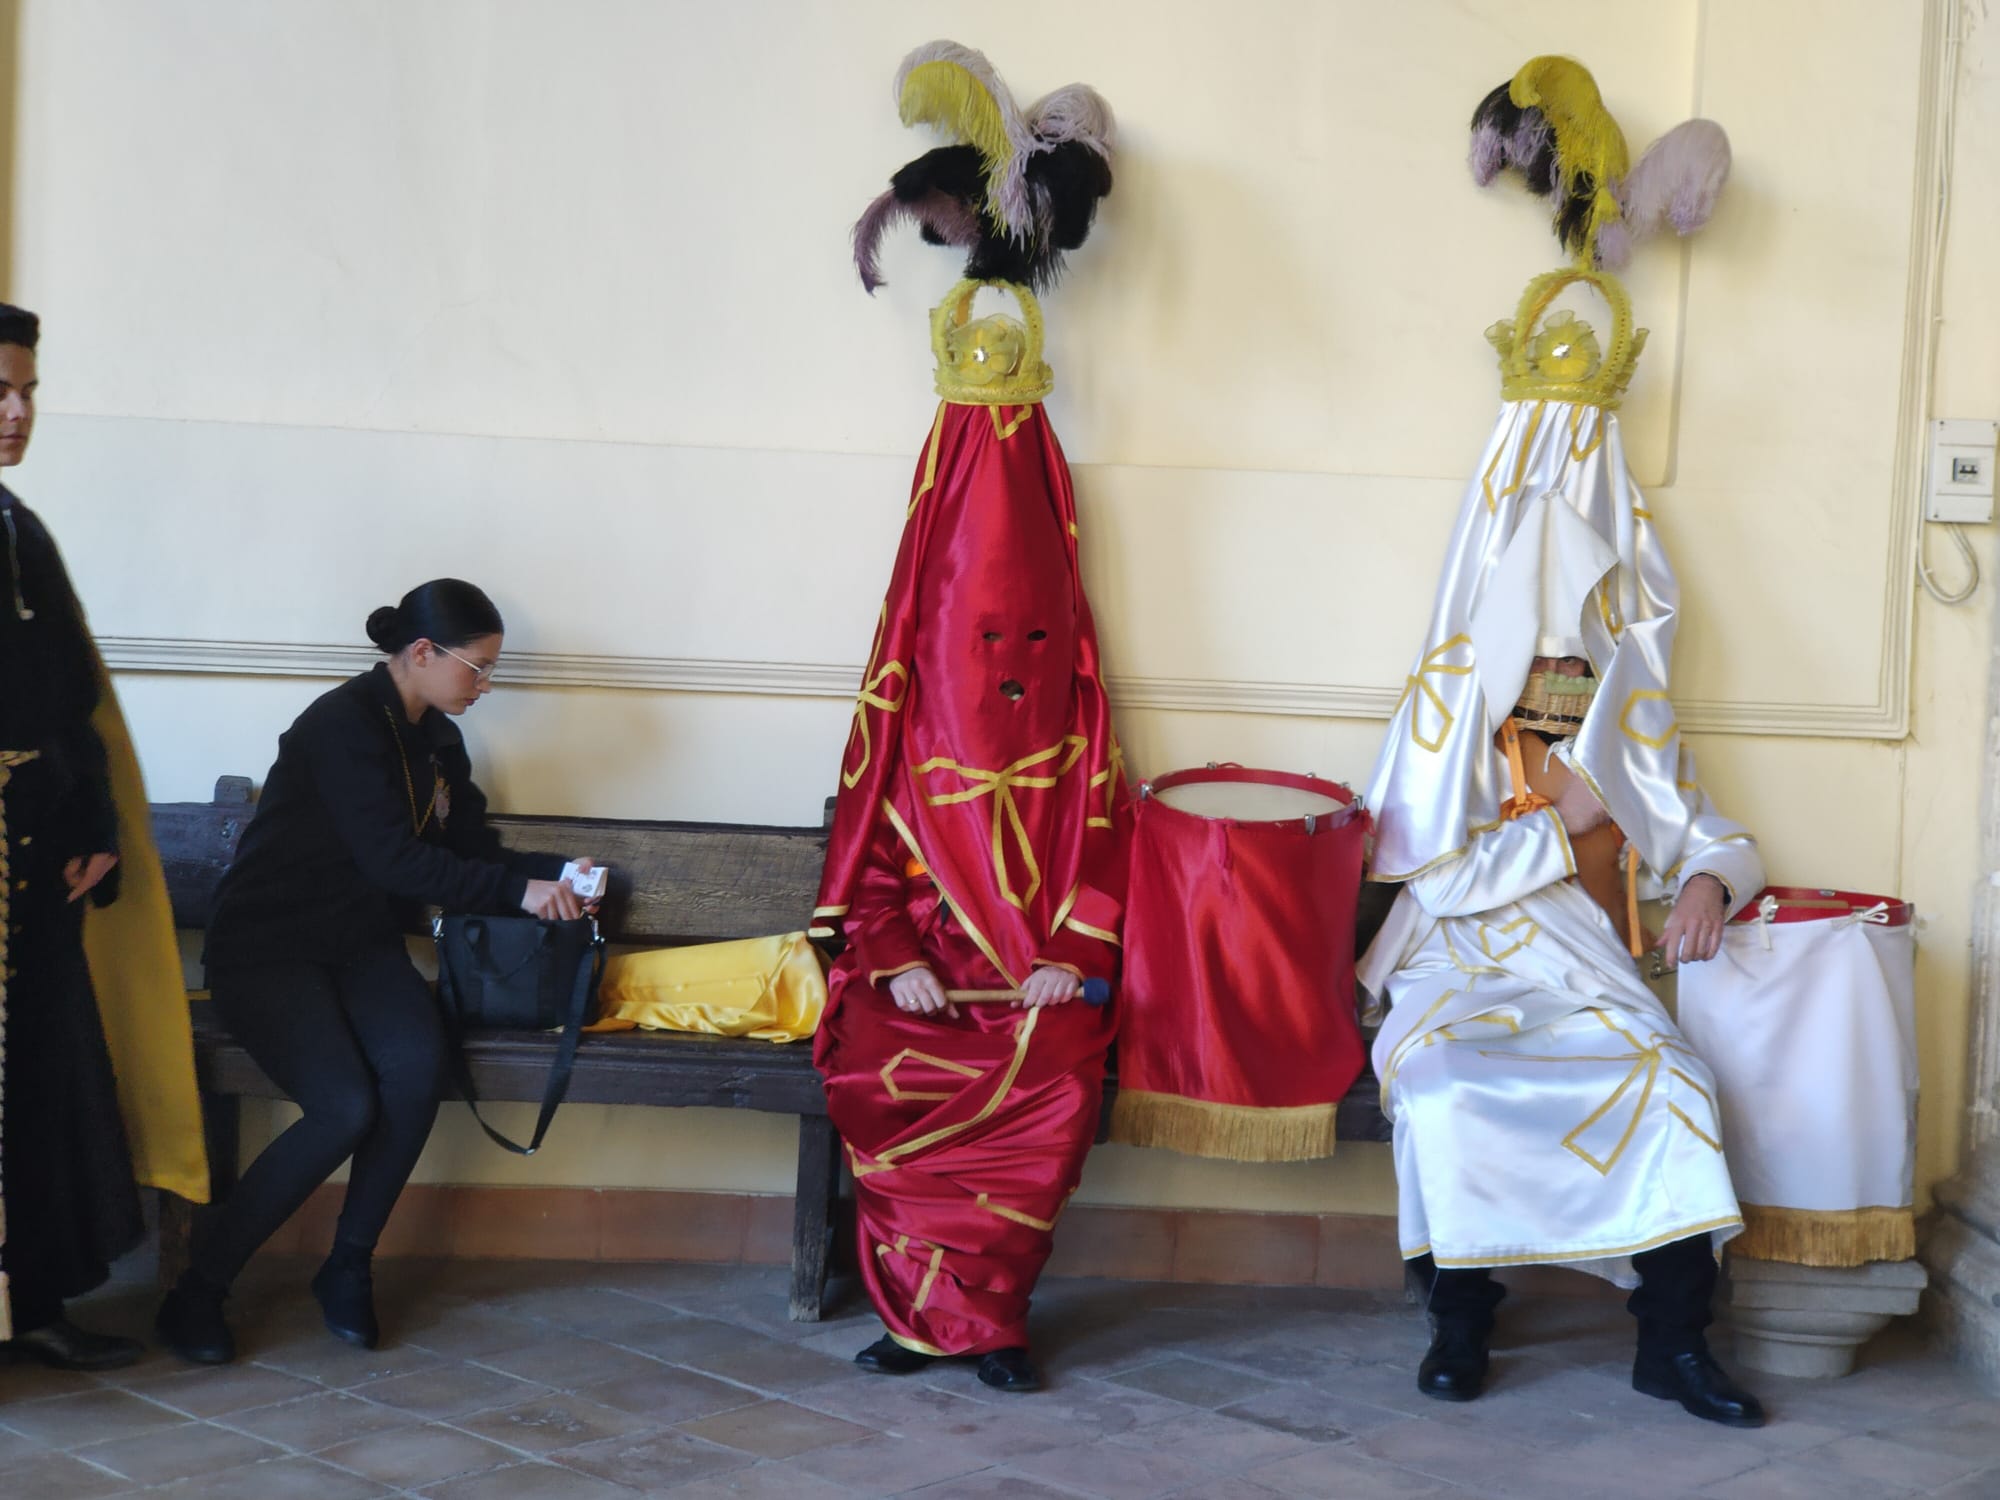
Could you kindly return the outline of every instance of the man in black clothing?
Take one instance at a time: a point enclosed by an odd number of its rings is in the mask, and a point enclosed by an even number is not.
[[[65,1368],[104,1369],[132,1363],[143,1351],[136,1341],[86,1332],[64,1318],[63,1302],[104,1282],[111,1260],[138,1244],[143,1226],[111,1063],[83,948],[84,898],[105,906],[116,894],[117,820],[104,747],[91,724],[102,686],[96,654],[54,541],[35,514],[0,487],[6,578],[0,606],[0,1021],[4,1025],[4,1095],[0,1095],[0,1271],[0,1353]],[[0,303],[0,467],[20,463],[33,427],[38,321],[32,313]]]

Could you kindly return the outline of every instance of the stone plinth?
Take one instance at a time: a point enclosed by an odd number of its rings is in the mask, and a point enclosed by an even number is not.
[[[1916,1312],[1928,1277],[1919,1261],[1877,1262],[1851,1268],[1822,1268],[1733,1256],[1728,1257],[1726,1302],[1732,1331],[1735,1363],[1748,1369],[1789,1377],[1826,1378],[1851,1372],[1859,1347],[1895,1317]]]
[[[1959,1177],[1938,1186],[1935,1211],[1926,1225],[1919,1252],[1933,1275],[1931,1294],[1927,1299],[1927,1324],[1959,1361],[1975,1370],[1988,1384],[2000,1390],[2000,1149],[1990,1146],[1979,1152]]]

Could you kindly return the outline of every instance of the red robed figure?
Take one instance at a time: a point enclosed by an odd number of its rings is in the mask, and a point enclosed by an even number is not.
[[[1095,1132],[1114,1008],[1072,1002],[1039,1010],[963,1005],[956,1019],[901,1013],[886,991],[893,975],[928,965],[947,989],[1013,989],[1040,963],[1110,980],[1117,970],[1128,801],[1089,609],[1079,583],[1074,501],[1067,465],[1041,405],[942,403],[914,479],[908,517],[849,737],[816,920],[824,933],[839,925],[849,945],[835,963],[815,1055],[856,1181],[859,1259],[870,1296],[896,1340],[925,1354],[972,1354],[1025,1345],[1028,1299]]]

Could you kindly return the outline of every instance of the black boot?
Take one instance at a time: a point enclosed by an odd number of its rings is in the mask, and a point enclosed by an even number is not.
[[[185,1361],[200,1364],[226,1364],[235,1358],[235,1342],[221,1310],[227,1292],[213,1287],[190,1272],[184,1274],[163,1300],[155,1319],[156,1335],[167,1349]]]
[[[1506,1294],[1485,1268],[1441,1269],[1426,1255],[1411,1261],[1411,1272],[1424,1288],[1433,1340],[1419,1367],[1418,1389],[1437,1399],[1457,1402],[1470,1401],[1482,1392],[1488,1370],[1488,1348],[1496,1307]]]
[[[1717,1263],[1707,1234],[1682,1239],[1632,1257],[1642,1282],[1628,1300],[1628,1308],[1638,1319],[1638,1343],[1632,1376],[1633,1389],[1656,1398],[1677,1401],[1686,1411],[1702,1419],[1736,1427],[1761,1427],[1766,1416],[1757,1398],[1736,1384],[1709,1352],[1704,1331],[1711,1321],[1711,1304],[1717,1280]]]
[[[921,1370],[933,1362],[934,1357],[908,1348],[886,1334],[854,1356],[854,1363],[869,1372],[897,1375],[905,1375]]]
[[[380,1332],[373,1301],[372,1262],[370,1251],[337,1245],[311,1282],[311,1291],[322,1307],[326,1328],[342,1340],[369,1350],[378,1347]]]
[[[1025,1347],[1009,1347],[987,1353],[981,1358],[976,1371],[977,1377],[983,1384],[1002,1391],[1024,1393],[1041,1390],[1042,1378]]]
[[[32,1359],[58,1370],[102,1371],[132,1365],[144,1356],[144,1346],[135,1339],[99,1334],[81,1328],[60,1316],[52,1321],[18,1335],[0,1346],[10,1357]]]
[[[1642,1349],[1635,1358],[1632,1381],[1634,1390],[1656,1398],[1676,1401],[1689,1413],[1701,1419],[1735,1427],[1759,1427],[1765,1423],[1765,1413],[1758,1399],[1736,1383],[1704,1347],[1672,1354]]]
[[[1433,1315],[1430,1320],[1433,1338],[1419,1368],[1418,1387],[1421,1392],[1438,1399],[1457,1402],[1471,1401],[1482,1392],[1488,1369],[1488,1344],[1490,1329],[1446,1320]]]

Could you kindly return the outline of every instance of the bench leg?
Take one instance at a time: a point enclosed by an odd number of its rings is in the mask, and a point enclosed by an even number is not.
[[[800,1116],[798,1162],[793,1233],[790,1317],[796,1321],[818,1321],[822,1314],[839,1179],[839,1138],[828,1117],[820,1115]]]
[[[210,1204],[221,1202],[233,1190],[237,1179],[240,1135],[240,1101],[233,1097],[202,1092],[200,1096],[206,1154],[210,1173]],[[159,1193],[159,1242],[158,1279],[161,1287],[171,1287],[190,1264],[195,1205],[177,1195],[163,1190]]]

